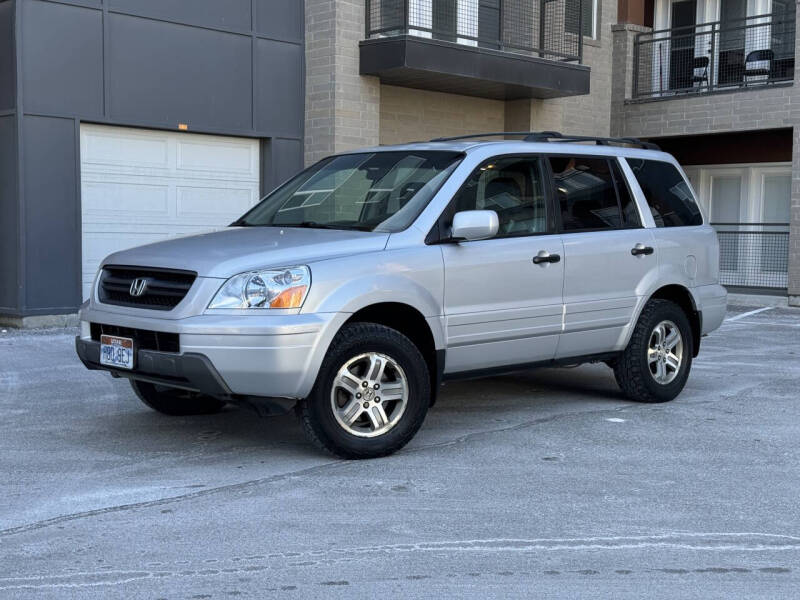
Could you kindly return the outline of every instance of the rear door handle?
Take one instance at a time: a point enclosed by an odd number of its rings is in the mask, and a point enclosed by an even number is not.
[[[560,254],[551,254],[546,251],[541,251],[532,259],[534,264],[553,263],[558,263],[561,259]]]
[[[637,243],[634,248],[631,249],[631,253],[633,256],[646,255],[653,255],[654,251],[653,247],[647,246],[640,243]]]

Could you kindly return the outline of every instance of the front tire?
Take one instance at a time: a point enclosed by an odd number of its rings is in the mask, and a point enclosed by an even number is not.
[[[160,413],[172,416],[183,416],[213,414],[218,412],[225,406],[225,402],[209,396],[176,388],[168,387],[131,379],[130,383],[133,390],[139,399],[150,408]]]
[[[652,299],[644,307],[626,349],[614,363],[614,373],[618,384],[627,397],[634,401],[651,403],[666,402],[675,398],[685,386],[691,367],[693,352],[693,341],[690,323],[687,316],[681,307],[671,301],[660,299]]]
[[[373,458],[392,454],[406,445],[419,429],[426,415],[431,396],[430,379],[427,365],[418,348],[404,334],[385,326],[372,323],[353,323],[344,326],[334,339],[324,359],[315,384],[308,398],[297,404],[296,411],[307,436],[317,447],[342,458],[351,459]]]

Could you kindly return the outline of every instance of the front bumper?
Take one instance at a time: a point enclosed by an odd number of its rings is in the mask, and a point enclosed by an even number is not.
[[[308,396],[315,382],[317,373],[332,338],[349,315],[345,313],[254,315],[207,314],[178,319],[165,319],[137,315],[135,309],[126,312],[101,310],[90,305],[81,311],[81,334],[76,342],[79,356],[87,367],[108,370],[125,377],[152,381],[225,397],[235,396],[300,399]],[[178,333],[180,342],[180,353],[157,352],[138,348],[133,371],[113,370],[99,364],[99,342],[91,339],[89,323],[94,323],[169,333]]]
[[[100,364],[100,343],[92,340],[82,339],[79,335],[76,339],[76,351],[83,364],[90,370],[106,370],[115,375],[181,388],[217,397],[228,397],[234,395],[206,356],[198,354],[178,354],[141,349],[137,350],[134,363],[136,368],[132,370],[114,368]]]

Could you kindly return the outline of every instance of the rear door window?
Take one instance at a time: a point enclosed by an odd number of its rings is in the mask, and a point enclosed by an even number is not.
[[[703,221],[702,215],[689,186],[676,167],[669,163],[661,161],[627,158],[627,162],[634,174],[647,202],[657,227],[670,227],[702,225]]]
[[[550,156],[549,160],[552,170],[556,197],[560,211],[562,228],[564,232],[575,231],[617,229],[625,226],[618,198],[610,161],[605,158],[581,156]]]

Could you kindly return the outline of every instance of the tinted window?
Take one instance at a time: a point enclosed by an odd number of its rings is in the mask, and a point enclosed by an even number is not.
[[[563,231],[610,229],[621,227],[623,222],[609,163],[607,159],[578,156],[554,156],[549,158],[553,173],[556,193],[560,208]]]
[[[451,213],[470,210],[493,210],[497,213],[499,221],[498,237],[505,237],[517,235],[528,235],[547,231],[546,204],[540,160],[516,157],[498,159],[479,167],[470,177],[455,197],[451,209]]]
[[[672,164],[660,161],[637,159],[630,159],[626,160],[633,171],[649,206],[657,227],[669,227],[699,225],[703,223],[701,213],[695,201],[688,185],[680,173]]]
[[[626,180],[616,160],[611,160],[612,173],[614,178],[622,212],[622,221],[624,227],[641,227],[641,222],[639,214]]]

